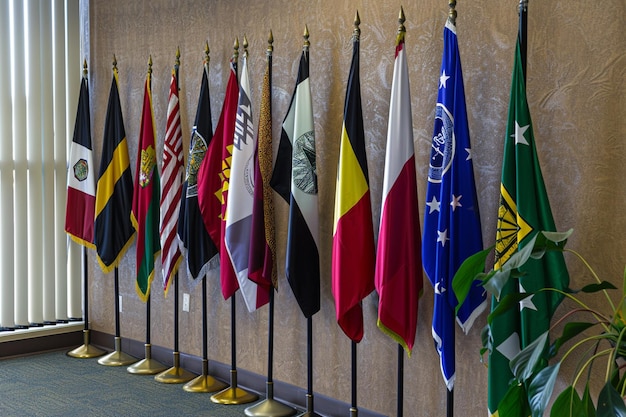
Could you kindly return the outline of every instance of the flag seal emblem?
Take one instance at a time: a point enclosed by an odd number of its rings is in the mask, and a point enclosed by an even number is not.
[[[309,131],[298,137],[294,143],[293,158],[293,170],[294,184],[302,191],[307,194],[317,194],[316,154],[315,151],[315,140],[314,131]]]
[[[87,179],[89,171],[88,162],[84,159],[79,159],[73,167],[73,169],[74,175],[77,180],[81,182]]]
[[[450,168],[454,158],[455,148],[454,123],[452,116],[446,107],[441,103],[437,103],[435,114],[435,124],[434,131],[438,133],[432,138],[432,147],[429,170],[428,181],[434,183],[440,183],[444,175]]]
[[[150,145],[149,147],[141,151],[141,166],[139,176],[139,183],[142,188],[147,187],[150,183],[153,170],[156,164],[156,156],[154,148]]]

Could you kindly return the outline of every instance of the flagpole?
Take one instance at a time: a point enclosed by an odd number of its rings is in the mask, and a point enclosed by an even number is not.
[[[526,83],[527,53],[527,24],[528,4],[528,0],[519,0],[519,25],[518,38],[520,45],[520,50],[522,70],[524,79],[524,83]]]
[[[272,284],[269,290],[268,332],[268,372],[266,384],[266,399],[253,406],[249,407],[245,409],[245,415],[253,417],[287,417],[296,414],[296,410],[274,399],[273,370],[273,350],[274,328],[274,311],[275,289]],[[273,44],[273,32],[270,30],[268,38],[268,44],[266,52],[268,71],[270,98],[271,96],[272,64]]]
[[[149,292],[148,292],[146,304],[146,342],[144,346],[145,348],[145,358],[127,368],[127,371],[132,374],[151,375],[159,373],[165,370],[165,366],[152,358],[151,355],[150,330],[151,324],[151,297]],[[150,54],[148,64],[148,76],[151,76],[152,72],[152,59]],[[151,91],[151,83],[147,86]]]
[[[235,294],[231,294],[231,357],[230,386],[222,391],[215,394],[211,397],[211,401],[215,403],[231,405],[248,403],[258,399],[257,395],[248,392],[238,387],[237,382],[236,355],[236,307]],[[234,50],[233,57],[233,64],[236,74],[237,70],[237,66],[239,43],[238,38],[236,38],[233,46]],[[243,44],[244,53],[247,59],[248,51],[248,41],[244,34]],[[228,266],[222,264],[220,268],[225,268]]]
[[[206,274],[202,279],[202,335],[203,345],[202,374],[187,383],[182,387],[186,392],[207,393],[219,391],[225,388],[226,384],[214,378],[208,374],[208,341],[207,308],[207,293]]]
[[[115,320],[115,339],[114,337],[115,350],[99,359],[97,363],[107,366],[121,366],[128,365],[138,360],[138,359],[125,353],[121,349],[120,325],[119,314],[120,309],[119,306],[119,274],[117,265],[114,269],[114,276]]]

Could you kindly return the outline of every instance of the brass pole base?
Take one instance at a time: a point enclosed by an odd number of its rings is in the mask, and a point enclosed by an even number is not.
[[[259,398],[256,394],[249,393],[241,388],[235,387],[230,387],[214,395],[210,398],[212,402],[222,404],[228,405],[232,405],[243,404],[255,401]]]
[[[90,331],[84,328],[83,333],[84,344],[66,353],[68,356],[76,358],[92,358],[104,355],[106,352],[96,347],[90,345]]]
[[[271,398],[268,398],[253,406],[251,406],[245,409],[245,415],[253,417],[286,417],[295,415],[297,412],[297,410]]]
[[[127,368],[127,372],[132,374],[147,375],[152,375],[157,374],[165,370],[166,368],[163,364],[153,359],[149,358],[145,358]]]
[[[222,390],[228,385],[208,375],[200,375],[183,386],[183,389],[188,392],[202,393],[206,393],[215,392]]]
[[[157,382],[174,384],[187,382],[194,378],[196,375],[184,369],[179,366],[174,366],[153,377]]]
[[[115,346],[115,350],[99,359],[98,362],[99,364],[107,366],[123,366],[128,365],[137,361],[138,359],[125,353],[121,349],[121,337],[115,337],[114,342]]]

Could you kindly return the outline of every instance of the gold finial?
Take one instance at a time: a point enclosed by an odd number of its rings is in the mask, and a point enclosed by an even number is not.
[[[152,74],[152,67],[153,63],[152,60],[151,55],[149,55],[148,66],[148,73],[151,74]]]
[[[239,47],[239,42],[238,37],[236,37],[234,42],[233,49],[234,47],[233,60],[235,62],[238,60],[239,52],[238,53]]]
[[[248,48],[249,44],[248,43],[247,37],[244,33],[243,44],[244,52],[244,56],[247,60],[248,54]]]
[[[308,50],[308,49],[310,45],[309,36],[310,36],[309,33],[308,27],[305,23],[304,33],[303,34],[304,41],[303,48],[304,50]]]
[[[175,63],[175,67],[177,70],[180,66],[180,59],[181,55],[180,52],[180,48],[179,46],[177,47]]]
[[[86,78],[87,78],[88,73],[87,64],[86,58],[84,59],[83,68],[83,77]]]
[[[273,49],[273,44],[274,40],[272,30],[270,29],[268,37],[268,44],[266,52],[267,56],[272,55]]]
[[[207,65],[209,64],[210,60],[210,55],[209,57],[210,51],[208,41],[206,41],[205,46],[205,55],[204,64]]]
[[[112,64],[114,72],[115,71],[117,71],[117,60],[115,54],[113,54],[113,60]]]
[[[453,25],[456,25],[456,21],[457,13],[455,9],[455,8],[457,1],[455,0],[449,0],[449,8],[450,8],[448,17],[450,21]]]
[[[353,39],[353,40],[357,41],[359,40],[361,31],[359,26],[361,22],[359,14],[357,9],[355,16],[354,22]]]
[[[404,41],[406,30],[404,23],[406,21],[404,13],[402,6],[401,6],[398,19],[399,26],[398,27],[398,32],[396,42],[397,45]]]

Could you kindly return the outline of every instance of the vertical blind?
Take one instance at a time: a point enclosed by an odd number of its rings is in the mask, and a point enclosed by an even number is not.
[[[67,178],[67,150],[72,137],[81,73],[79,14],[79,0],[0,0],[0,55],[4,61],[0,68],[0,329],[5,330],[54,324],[82,318],[80,266],[80,249],[66,235],[64,231]]]

